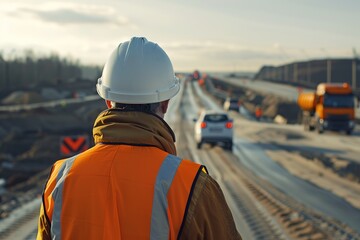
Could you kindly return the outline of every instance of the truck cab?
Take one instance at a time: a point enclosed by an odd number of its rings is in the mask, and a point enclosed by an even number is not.
[[[298,103],[303,112],[303,121],[305,129],[312,130],[316,129],[320,133],[324,132],[325,130],[344,131],[348,134],[351,134],[355,126],[354,118],[355,112],[355,100],[350,85],[346,83],[323,83],[319,84],[315,93],[303,93],[299,95]]]

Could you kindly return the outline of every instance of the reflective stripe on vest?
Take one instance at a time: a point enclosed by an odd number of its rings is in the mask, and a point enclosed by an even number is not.
[[[167,214],[168,205],[167,198],[167,194],[177,170],[181,162],[181,159],[173,155],[168,155],[163,162],[161,166],[157,176],[154,190],[154,194],[151,221],[150,240],[157,240],[168,239],[169,233],[169,224]]]
[[[76,156],[73,157],[68,159],[67,159],[62,165],[58,173],[56,180],[56,185],[52,194],[52,197],[54,201],[54,209],[52,218],[51,229],[52,240],[58,239],[61,239],[61,223],[62,203],[63,193],[64,183],[68,173],[70,170],[76,158]]]

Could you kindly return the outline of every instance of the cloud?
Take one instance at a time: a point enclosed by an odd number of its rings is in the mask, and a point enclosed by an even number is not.
[[[214,44],[210,42],[175,42],[168,44],[164,45],[167,49],[178,50],[184,50],[186,51],[191,50],[199,50],[206,49],[210,48],[215,45],[216,44]]]
[[[269,50],[259,49],[258,50],[240,46],[236,45],[224,44],[220,44],[213,42],[208,42],[178,42],[165,45],[166,49],[179,53],[183,52],[184,54],[188,54],[189,52],[194,56],[196,54],[197,58],[206,59],[221,59],[224,61],[245,60],[278,59],[283,57],[278,51],[270,49]]]
[[[118,26],[129,25],[129,20],[125,17],[119,16],[114,13],[110,13],[107,11],[102,11],[102,9],[90,8],[78,7],[80,8],[64,8],[52,9],[40,10],[29,8],[22,8],[18,10],[21,15],[26,14],[30,14],[42,20],[47,22],[51,22],[59,24],[113,24]]]
[[[204,57],[214,58],[225,59],[228,61],[239,60],[248,60],[277,59],[281,58],[281,55],[277,53],[270,52],[266,52],[259,50],[260,51],[246,49],[242,50],[241,49],[237,50],[224,49],[224,50],[211,51],[204,53]]]

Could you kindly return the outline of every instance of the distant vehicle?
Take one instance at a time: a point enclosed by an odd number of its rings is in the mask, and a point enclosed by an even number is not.
[[[197,148],[200,149],[203,143],[209,143],[213,144],[222,143],[225,149],[232,150],[233,142],[233,120],[229,118],[229,116],[224,112],[214,111],[210,110],[206,110],[201,113],[199,118],[196,120],[195,127],[195,140],[197,144]]]
[[[354,120],[355,112],[355,104],[353,92],[349,84],[345,83],[320,83],[315,92],[300,93],[298,99],[298,105],[303,111],[303,122],[305,130],[309,130],[311,131],[316,129],[318,133],[322,133],[326,130],[344,131],[349,135],[351,134],[355,126]]]
[[[201,75],[199,71],[197,70],[195,70],[192,75],[191,78],[192,76],[192,81],[197,81],[201,79]]]
[[[234,111],[239,112],[239,108],[240,106],[238,98],[232,98],[228,97],[225,101],[223,105],[223,109],[226,111]]]

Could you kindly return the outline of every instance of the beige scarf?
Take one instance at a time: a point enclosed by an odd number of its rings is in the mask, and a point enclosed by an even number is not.
[[[161,118],[154,114],[141,112],[129,111],[127,112],[115,109],[108,109],[99,114],[99,115],[95,121],[93,129],[93,133],[95,144],[100,143],[118,144],[155,146],[171,154],[176,155],[176,149],[174,144],[175,140],[175,136],[169,125]]]

